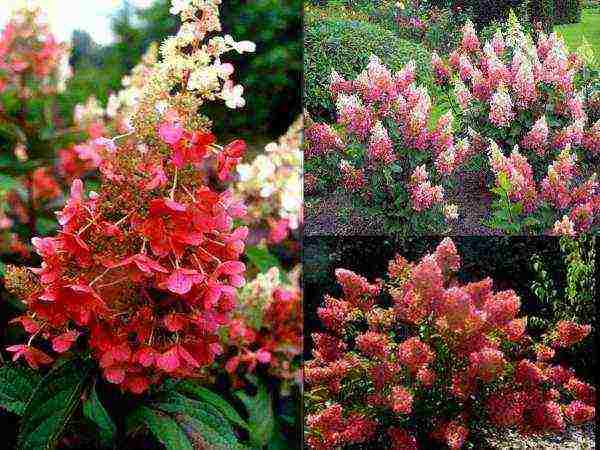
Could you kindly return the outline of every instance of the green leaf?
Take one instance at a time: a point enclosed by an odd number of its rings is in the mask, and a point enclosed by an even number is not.
[[[507,192],[511,190],[512,186],[508,178],[505,173],[502,172],[498,174],[498,181],[499,185],[503,190]]]
[[[166,414],[152,409],[146,406],[140,406],[127,418],[130,422],[142,424],[146,426],[155,437],[159,441],[164,444],[167,450],[194,450],[193,446],[186,434],[175,420]]]
[[[256,446],[262,447],[268,443],[272,437],[274,430],[274,419],[273,415],[272,402],[264,384],[260,384],[256,395],[252,397],[240,390],[234,394],[242,401],[248,412],[248,420],[251,443]]]
[[[56,231],[58,225],[56,220],[49,219],[44,217],[38,217],[36,221],[36,229],[40,236],[47,236]]]
[[[47,375],[40,381],[25,408],[18,438],[18,450],[47,450],[54,449],[71,418],[80,403],[82,394],[89,379],[90,369],[89,363],[75,359],[66,359],[58,361]]]
[[[101,441],[106,447],[114,440],[116,433],[116,427],[105,408],[100,401],[94,385],[90,391],[89,395],[83,405],[83,410],[84,416],[97,425]]]
[[[17,180],[10,176],[2,174],[0,174],[0,192],[8,192],[21,186],[20,184]]]
[[[37,373],[29,369],[10,364],[0,367],[0,407],[18,415],[22,415],[35,387],[41,378]]]
[[[233,423],[243,428],[248,429],[248,425],[234,408],[228,402],[218,395],[207,389],[191,381],[183,381],[177,384],[177,390],[182,393],[188,394],[215,407],[223,416]]]
[[[183,415],[178,417],[178,422],[189,438],[194,444],[195,449],[196,448],[215,450],[241,450],[247,448],[239,443],[232,443],[225,439],[222,434],[202,421],[192,417]]]
[[[251,246],[246,248],[246,255],[248,259],[252,264],[258,268],[260,272],[265,272],[270,268],[274,266],[279,266],[280,264],[278,259],[268,251],[268,249],[256,246]]]
[[[230,448],[236,447],[239,443],[231,425],[216,408],[209,404],[187,398],[182,395],[175,392],[171,392],[161,397],[161,401],[152,405],[156,409],[172,415],[179,423],[182,417],[190,417],[201,422],[204,426],[213,429],[218,435],[218,439],[214,442],[226,442]]]

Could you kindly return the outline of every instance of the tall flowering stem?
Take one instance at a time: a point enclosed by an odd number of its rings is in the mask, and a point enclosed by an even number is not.
[[[591,326],[561,320],[537,341],[527,335],[527,319],[520,316],[521,301],[515,292],[495,290],[491,278],[464,284],[458,281],[456,274],[460,268],[461,259],[452,240],[446,237],[434,251],[413,264],[399,255],[389,263],[387,277],[374,283],[349,270],[337,269],[335,274],[342,291],[340,298],[325,296],[324,305],[316,311],[324,330],[313,334],[313,358],[305,363],[306,442],[312,449],[353,448],[356,443],[375,448],[411,449],[424,448],[432,439],[453,449],[465,448],[481,423],[499,428],[515,428],[524,433],[541,434],[563,432],[567,423],[577,424],[592,420],[595,415],[595,388],[577,378],[574,372],[556,361],[557,350],[582,341],[591,332]],[[382,298],[391,298],[392,306],[383,306]]]
[[[237,289],[244,284],[245,265],[240,261],[248,231],[246,227],[234,227],[234,220],[244,217],[247,208],[226,188],[231,173],[240,161],[246,145],[238,140],[224,146],[218,145],[211,131],[211,121],[199,113],[204,102],[222,100],[230,109],[243,106],[242,87],[232,82],[233,65],[221,61],[221,56],[228,51],[253,51],[254,45],[249,42],[236,42],[229,36],[214,35],[220,31],[218,1],[181,2],[172,12],[181,16],[182,24],[177,35],[166,40],[161,46],[162,59],[153,68],[132,112],[130,134],[112,138],[100,137],[95,140],[101,183],[99,191],[86,194],[81,179],[73,180],[70,197],[63,210],[57,213],[60,229],[55,237],[33,239],[33,243],[43,262],[39,269],[9,268],[5,283],[27,306],[26,314],[16,319],[31,336],[27,343],[10,347],[16,359],[23,357],[33,366],[50,363],[58,353],[88,349],[101,368],[104,378],[125,390],[140,394],[166,377],[200,377],[223,350],[220,331],[229,324],[231,311],[236,307]]]

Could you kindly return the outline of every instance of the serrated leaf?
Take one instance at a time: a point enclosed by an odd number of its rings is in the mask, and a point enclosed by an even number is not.
[[[203,401],[212,405],[226,418],[235,424],[243,428],[248,429],[248,425],[234,408],[228,402],[218,395],[209,390],[190,381],[185,381],[178,383],[177,388],[179,392],[191,395],[199,400]]]
[[[258,386],[258,393],[254,396],[250,396],[246,393],[242,391],[234,393],[242,402],[246,408],[249,417],[248,422],[251,443],[256,446],[261,447],[267,444],[270,440],[274,431],[274,421],[271,398],[263,383]]]
[[[139,406],[129,417],[129,421],[145,425],[158,441],[165,445],[167,450],[194,450],[192,445],[186,434],[175,420],[166,414],[152,409],[145,406]]]
[[[10,364],[0,367],[0,407],[18,415],[22,415],[29,400],[36,386],[41,378],[37,373],[25,368]]]
[[[248,259],[252,264],[258,268],[260,272],[266,272],[269,268],[280,265],[279,260],[273,255],[265,248],[254,246],[250,246],[246,248],[245,253]]]
[[[238,442],[231,424],[222,415],[218,410],[211,405],[206,403],[190,399],[176,392],[171,392],[162,396],[159,402],[153,404],[152,406],[157,409],[170,414],[177,418],[181,415],[188,416],[200,421],[209,427],[219,432],[222,440],[226,440],[231,446],[235,446]]]
[[[247,448],[242,445],[236,443],[232,444],[224,438],[222,434],[205,423],[193,417],[183,415],[178,417],[178,423],[194,445],[194,448],[216,450],[241,450]]]
[[[104,445],[109,445],[113,441],[116,434],[116,427],[110,416],[100,401],[97,394],[95,387],[92,387],[88,397],[83,405],[83,410],[84,416],[94,423],[98,427],[100,439]]]
[[[89,379],[90,365],[80,360],[72,359],[59,360],[50,371],[38,384],[24,410],[18,438],[18,450],[49,450],[55,448],[71,417],[77,408],[81,400],[81,395]]]

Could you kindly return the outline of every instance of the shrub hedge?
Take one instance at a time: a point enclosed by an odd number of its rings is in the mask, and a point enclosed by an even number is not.
[[[431,4],[437,6],[459,8],[470,10],[474,22],[480,29],[494,22],[500,21],[507,16],[509,9],[515,10],[521,19],[526,12],[533,24],[540,21],[547,31],[554,24],[576,23],[580,21],[584,0],[454,0],[430,0]],[[589,7],[589,0],[587,0],[585,5]]]
[[[385,66],[396,72],[412,59],[416,61],[418,82],[431,84],[430,53],[419,44],[401,39],[392,32],[370,23],[360,21],[332,20],[316,20],[309,15],[305,16],[304,69],[304,105],[313,115],[324,118],[331,118],[334,108],[329,89],[330,74],[334,69],[344,77],[354,78],[367,64],[371,55],[377,55]]]
[[[582,8],[582,0],[555,0],[555,24],[568,24],[577,23],[581,21]]]

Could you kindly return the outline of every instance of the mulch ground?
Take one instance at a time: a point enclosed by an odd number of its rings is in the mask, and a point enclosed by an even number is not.
[[[547,450],[584,450],[595,449],[595,423],[588,423],[582,426],[569,426],[564,433],[559,435],[539,436],[523,436],[515,432],[509,432],[498,435],[490,432],[486,439],[492,449],[499,450],[522,450],[526,449]]]
[[[319,236],[335,235],[340,236],[350,236],[383,235],[387,234],[383,222],[379,218],[370,216],[362,208],[353,206],[351,194],[341,193],[323,193],[305,196],[305,218],[304,231],[306,235]],[[462,171],[457,173],[457,187],[447,195],[448,202],[458,205],[460,217],[453,225],[449,234],[454,235],[469,236],[473,235],[482,236],[499,235],[500,233],[485,226],[484,222],[490,217],[489,212],[491,208],[492,198],[484,189],[484,181],[479,173]]]

